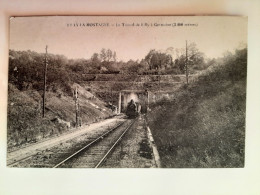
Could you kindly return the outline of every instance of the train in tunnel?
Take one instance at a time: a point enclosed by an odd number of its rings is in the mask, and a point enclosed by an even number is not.
[[[138,116],[139,116],[139,115],[141,111],[141,103],[140,105],[137,101],[136,103],[132,98],[131,101],[128,103],[125,114],[126,114],[128,118],[134,118]]]
[[[128,118],[132,118],[137,116],[141,114],[141,113],[143,114],[147,112],[148,98],[148,93],[145,91],[138,91],[128,90],[124,90],[120,92],[119,97],[119,107],[119,113],[125,113]]]

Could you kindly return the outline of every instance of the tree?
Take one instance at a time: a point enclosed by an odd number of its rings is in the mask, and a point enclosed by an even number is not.
[[[107,57],[106,49],[102,48],[100,55],[101,62],[102,61],[106,61]]]
[[[181,55],[181,56],[175,59],[174,63],[175,65],[181,72],[183,75],[185,72],[185,59],[186,61],[185,55]]]
[[[117,56],[115,51],[114,50],[113,57],[113,61],[116,62],[117,60]]]
[[[169,54],[161,52],[159,52],[155,50],[150,50],[150,52],[146,55],[145,59],[149,66],[149,70],[153,70],[165,69],[171,66],[172,64],[172,56]]]
[[[114,53],[111,49],[107,49],[103,48],[102,49],[99,55],[101,61],[104,62],[110,62],[111,60],[116,61],[116,54],[115,50]]]
[[[156,54],[152,55],[151,60],[150,64],[151,62],[151,69],[156,69],[156,71],[159,67],[160,61],[158,54],[159,53],[154,53]]]
[[[159,68],[161,69],[165,69],[169,68],[172,64],[172,56],[168,54],[164,53],[160,53],[158,54],[159,58]]]
[[[89,67],[91,70],[99,70],[101,66],[101,61],[98,53],[94,53],[91,57],[90,61],[91,60],[90,64],[91,62],[91,68]]]
[[[193,43],[189,44],[187,50],[188,48],[188,64],[191,65],[198,65],[204,63],[204,54],[202,52],[201,53],[197,47],[196,43],[192,42]]]
[[[200,70],[204,68],[205,66],[204,54],[198,50],[196,43],[192,42],[193,43],[187,44],[187,63],[189,71],[193,72],[195,69]],[[178,67],[182,74],[186,73],[185,72],[186,60],[186,49],[182,49],[184,48],[176,50],[176,58],[174,62],[175,66]]]
[[[137,62],[138,61],[130,60],[129,60],[126,65],[127,67],[127,72],[130,74],[137,74],[138,73],[138,69],[139,65]]]
[[[91,57],[91,61],[94,62],[100,62],[99,54],[98,53],[94,53]]]
[[[107,59],[108,63],[112,58],[113,56],[113,52],[109,49],[107,49],[106,54]]]
[[[150,50],[149,52],[145,57],[146,62],[148,63],[149,69],[150,70],[152,70],[153,65],[152,58],[155,53],[157,52],[153,49],[154,50]]]

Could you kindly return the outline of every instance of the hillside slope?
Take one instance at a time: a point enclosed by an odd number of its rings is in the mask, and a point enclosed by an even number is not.
[[[247,49],[237,51],[234,55],[218,60],[218,63],[211,67],[192,81],[188,86],[186,85],[177,90],[175,98],[169,101],[163,101],[151,106],[151,112],[148,114],[149,124],[154,136],[156,144],[158,147],[162,162],[164,167],[244,167],[245,127],[246,95]]]
[[[7,126],[8,130],[8,150],[26,144],[36,142],[45,138],[58,135],[67,131],[72,130],[75,125],[75,102],[73,98],[64,93],[59,92],[55,93],[50,91],[46,92],[46,114],[45,118],[42,118],[42,102],[41,93],[33,89],[21,90],[17,89],[17,87],[9,83],[8,94],[8,122]],[[97,98],[78,84],[72,84],[72,88],[78,87],[78,91],[80,110],[80,114],[82,125],[92,123],[113,115],[113,112],[105,106],[105,103]],[[64,123],[59,123],[56,119],[64,121]],[[70,124],[70,128],[69,126],[65,124]]]

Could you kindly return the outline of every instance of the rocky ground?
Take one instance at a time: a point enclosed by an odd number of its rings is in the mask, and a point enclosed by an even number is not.
[[[145,116],[141,115],[132,127],[126,134],[113,153],[106,161],[102,167],[107,168],[152,168],[156,167],[156,166],[152,149],[148,139],[146,126],[145,124],[144,117]]]

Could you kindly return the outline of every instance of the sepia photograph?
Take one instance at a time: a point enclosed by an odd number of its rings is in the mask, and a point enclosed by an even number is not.
[[[245,164],[245,133],[247,74],[247,17],[237,16],[29,16],[29,17],[10,17],[8,82],[7,127],[7,151],[6,166],[12,168],[172,168],[243,168]]]

